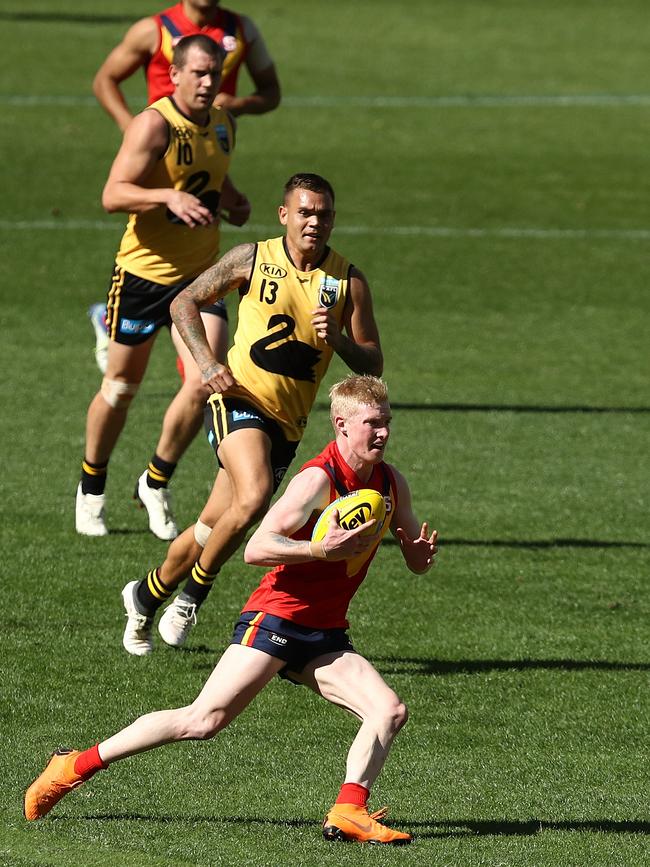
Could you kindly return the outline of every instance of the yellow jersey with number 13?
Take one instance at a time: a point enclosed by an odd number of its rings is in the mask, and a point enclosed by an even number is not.
[[[169,145],[146,181],[147,187],[183,190],[196,196],[214,215],[218,215],[221,189],[227,173],[234,144],[234,128],[232,120],[226,111],[212,107],[206,127],[197,125],[180,112],[171,97],[164,97],[145,109],[159,112],[167,122],[169,129]],[[191,228],[163,205],[144,213],[131,214],[116,259],[117,265],[139,277],[164,285],[171,285],[195,277],[213,264],[218,254],[220,237],[218,220],[210,225]]]
[[[239,385],[225,392],[225,396],[243,397],[280,424],[288,440],[295,441],[301,438],[320,383],[332,359],[333,349],[323,340],[318,338],[311,322],[314,310],[319,307],[330,308],[340,328],[348,294],[350,262],[333,250],[327,249],[324,260],[312,271],[300,271],[292,263],[286,251],[284,237],[258,242],[249,286],[239,303],[238,324],[233,346],[228,355],[228,364]]]

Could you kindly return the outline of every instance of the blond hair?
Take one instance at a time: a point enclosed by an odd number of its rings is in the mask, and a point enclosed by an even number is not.
[[[329,392],[331,403],[330,417],[333,425],[336,417],[349,418],[360,405],[372,406],[388,402],[388,392],[386,383],[377,376],[365,375],[351,375],[332,386]]]

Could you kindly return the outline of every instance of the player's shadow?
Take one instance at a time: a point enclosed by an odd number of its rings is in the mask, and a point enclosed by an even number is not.
[[[391,407],[396,410],[451,412],[493,412],[528,413],[563,414],[578,413],[613,414],[645,414],[650,413],[650,406],[599,406],[578,404],[574,405],[551,405],[505,404],[450,402],[429,403],[391,401]]]
[[[613,834],[650,834],[650,821],[601,819],[587,820],[565,820],[555,821],[533,818],[520,821],[504,819],[482,820],[445,820],[413,821],[405,820],[399,824],[413,833],[415,839],[438,838],[449,838],[469,836],[533,836],[544,831],[558,831],[583,832]]]
[[[606,414],[645,414],[650,413],[650,406],[602,406],[577,404],[573,405],[515,404],[474,403],[458,402],[440,402],[434,403],[422,402],[396,401],[390,400],[392,410],[450,412],[491,412],[559,414],[583,413]],[[316,410],[330,412],[329,404],[318,402],[314,405]]]
[[[132,24],[135,16],[126,14],[96,14],[70,13],[54,11],[1,11],[0,20],[16,21],[61,23],[104,24],[110,23],[123,24]]]
[[[645,549],[650,548],[650,542],[617,540],[565,538],[557,538],[542,540],[472,539],[457,537],[447,537],[441,536],[438,541],[439,547],[478,547],[520,549],[563,549],[568,548],[591,549]],[[387,535],[381,543],[394,546],[399,544],[395,538]]]
[[[390,826],[407,829],[413,832],[415,839],[446,838],[469,836],[533,836],[543,831],[571,831],[612,834],[650,834],[650,822],[635,820],[594,819],[590,820],[550,820],[533,818],[526,820],[490,819],[484,820],[462,819],[442,819],[412,820],[407,817],[395,817]],[[204,816],[186,812],[182,815],[148,815],[137,813],[94,814],[75,817],[54,816],[53,821],[71,822],[77,819],[85,821],[106,822],[134,821],[166,824],[203,823],[218,825],[237,825],[241,826],[262,825],[295,828],[317,828],[321,818],[274,818],[255,816]]]
[[[495,671],[560,670],[567,671],[650,671],[650,662],[638,662],[599,660],[581,660],[560,658],[540,659],[514,659],[446,660],[415,657],[371,656],[371,660],[382,674],[435,675],[477,674]]]

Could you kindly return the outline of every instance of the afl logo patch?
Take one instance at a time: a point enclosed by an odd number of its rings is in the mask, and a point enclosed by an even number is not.
[[[224,153],[228,154],[230,151],[230,142],[227,129],[225,124],[217,124],[214,128],[215,133],[220,146]]]
[[[320,307],[328,308],[332,308],[337,304],[340,282],[337,278],[326,276],[320,280],[318,302]]]
[[[269,277],[278,278],[285,278],[287,275],[287,271],[280,266],[272,263],[261,263],[260,268],[261,272],[265,275]]]

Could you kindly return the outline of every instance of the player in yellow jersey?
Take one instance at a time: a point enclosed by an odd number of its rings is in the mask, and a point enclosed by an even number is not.
[[[172,304],[172,318],[213,393],[206,408],[206,429],[220,465],[212,492],[197,521],[173,542],[161,567],[151,570],[142,581],[131,581],[121,591],[128,619],[122,643],[128,652],[141,656],[152,651],[152,624],[156,612],[186,577],[188,582],[160,618],[159,631],[166,644],[179,647],[185,640],[222,564],[237,550],[249,528],[267,511],[271,498],[295,454],[321,380],[334,352],[356,373],[380,374],[384,365],[368,282],[360,271],[328,246],[335,216],[333,187],[322,177],[312,174],[296,174],[287,182],[278,214],[286,235],[267,241],[236,246],[182,292]],[[225,365],[216,360],[207,342],[199,309],[237,289],[241,296],[237,331]]]
[[[171,324],[170,304],[179,292],[215,261],[219,247],[219,214],[222,209],[229,211],[231,222],[245,223],[250,211],[248,200],[235,189],[227,174],[234,142],[234,122],[225,110],[211,107],[219,88],[224,52],[212,39],[202,34],[185,37],[176,45],[171,72],[174,94],[157,101],[132,121],[113,164],[102,197],[107,211],[128,211],[130,216],[117,256],[107,304],[107,323],[111,336],[107,368],[100,390],[91,402],[87,416],[85,453],[76,501],[76,529],[80,534],[98,536],[108,534],[104,516],[104,492],[109,459],[124,425],[131,402],[143,378],[158,330]],[[170,510],[166,483],[183,453],[199,429],[208,392],[197,372],[187,378],[166,411],[158,444],[148,468],[138,480],[135,496],[147,508],[151,531],[161,539],[173,539],[178,532]],[[187,366],[196,366],[180,338],[177,345]]]
[[[226,53],[219,92],[214,103],[235,116],[267,113],[278,107],[281,97],[281,90],[275,66],[262,34],[250,17],[222,7],[219,0],[181,0],[172,6],[139,20],[130,27],[120,42],[108,55],[95,75],[93,89],[98,101],[123,133],[134,117],[120,85],[143,69],[147,87],[147,103],[151,104],[174,91],[168,71],[174,45],[184,36],[201,32],[220,44]],[[228,331],[225,307],[220,304],[202,312],[207,334],[218,357],[227,353]],[[91,304],[89,314],[96,336],[95,356],[100,372],[105,373],[109,338],[106,327],[106,302]],[[237,92],[240,73],[245,67],[255,91],[241,94]],[[179,370],[185,375],[182,363],[178,360]],[[191,367],[187,374],[195,372]]]

